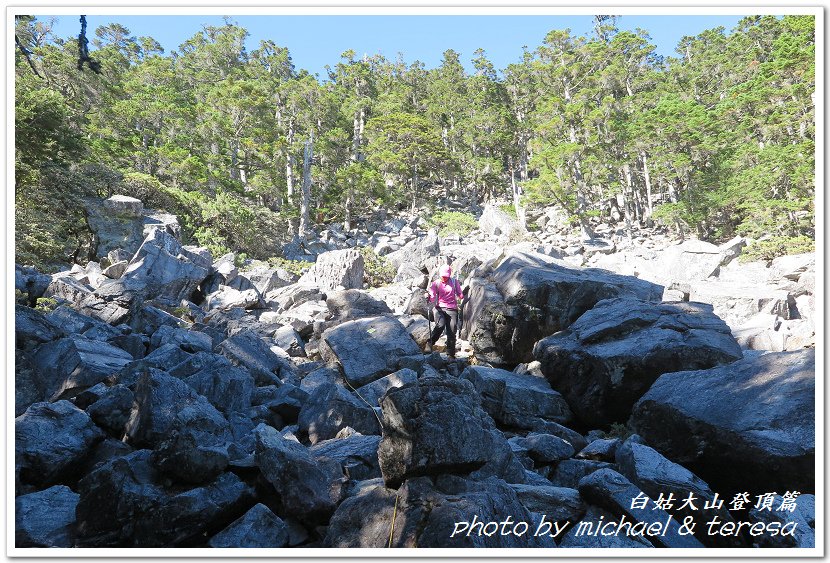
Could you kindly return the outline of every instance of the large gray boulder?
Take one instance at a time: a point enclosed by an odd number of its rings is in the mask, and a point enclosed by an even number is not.
[[[381,470],[387,486],[396,487],[406,479],[418,476],[448,474],[466,475],[476,472],[479,476],[497,475],[513,482],[523,482],[524,471],[504,437],[496,428],[490,416],[481,408],[479,396],[467,380],[425,377],[402,387],[390,389],[380,401],[384,419],[383,436],[378,453]]]
[[[279,495],[284,512],[308,524],[322,523],[334,512],[336,498],[332,498],[336,475],[327,472],[319,462],[315,460],[306,448],[297,442],[283,437],[274,428],[261,424],[255,430],[256,448],[256,463],[265,478],[274,488]]]
[[[628,296],[651,302],[660,302],[664,288],[652,283],[595,269],[576,269],[565,266],[562,262],[537,253],[511,251],[484,277],[473,278],[470,282],[469,300],[465,308],[465,322],[461,337],[470,341],[478,358],[497,367],[510,367],[532,361],[532,351],[534,343],[547,336],[564,329],[601,300],[616,297]]]
[[[107,295],[117,294],[118,286],[124,292],[150,299],[157,297],[166,297],[175,301],[190,300],[191,296],[208,274],[211,266],[210,262],[199,254],[184,247],[171,235],[160,229],[154,229],[144,240],[141,246],[133,257],[122,277],[111,284],[113,288]]]
[[[717,489],[752,491],[758,494],[774,491],[797,490],[810,493],[815,487],[815,350],[809,350],[755,355],[731,364],[707,370],[670,373],[662,375],[634,407],[630,422],[644,440],[662,454],[689,469]]]
[[[647,530],[649,526],[659,527],[660,535],[650,535],[646,538],[661,547],[678,548],[700,548],[704,547],[694,536],[681,534],[679,523],[663,509],[658,507],[634,485],[619,473],[610,469],[601,469],[583,478],[578,485],[579,493],[586,502],[608,510],[617,517],[617,522],[627,521],[633,523],[644,522]],[[635,504],[633,500],[645,497],[644,505]],[[599,525],[595,521],[594,526]]]
[[[350,320],[365,317],[374,317],[380,315],[393,313],[386,303],[373,297],[368,293],[364,291],[356,289],[345,290],[328,293],[326,299],[326,304],[334,320]]]
[[[689,292],[689,300],[712,304],[715,313],[731,326],[737,328],[751,320],[759,314],[774,315],[783,319],[789,319],[793,317],[791,311],[795,309],[795,302],[794,297],[788,290],[769,284],[755,284],[744,281],[731,281],[710,280],[691,284]]]
[[[344,501],[331,518],[325,541],[325,546],[340,548],[353,547],[374,548],[391,547],[420,548],[475,547],[557,547],[548,536],[534,536],[533,517],[520,502],[515,492],[503,481],[493,478],[483,481],[476,481],[453,476],[444,476],[434,482],[426,477],[411,479],[396,491],[378,485]],[[509,519],[512,523],[527,522],[529,530],[522,534],[506,534],[492,533],[492,526],[483,534],[482,526],[464,530],[460,524],[464,522],[472,523],[477,522],[501,522]]]
[[[74,546],[75,536],[74,526],[76,519],[75,512],[80,496],[64,485],[56,485],[44,490],[15,497],[15,542],[14,547],[69,548]]]
[[[360,387],[355,390],[355,394],[360,397],[373,407],[378,406],[380,398],[390,389],[400,387],[408,383],[411,383],[418,379],[418,374],[411,369],[405,368]]]
[[[402,357],[420,354],[421,350],[402,324],[395,318],[382,316],[371,318],[349,321],[324,331],[321,337],[319,351],[325,361],[338,364],[347,380],[355,387],[367,384],[396,370],[399,361]]]
[[[62,400],[54,403],[41,402],[33,404],[21,415],[15,419],[15,475],[18,482],[42,487],[70,480],[81,467],[83,461],[95,444],[104,439],[105,435],[92,421],[88,415],[68,401]]]
[[[553,388],[562,393],[578,418],[587,425],[597,427],[627,420],[634,404],[661,374],[690,369],[704,369],[741,359],[742,353],[727,325],[712,313],[711,307],[704,304],[679,302],[655,304],[629,298],[603,300],[575,321],[568,329],[537,342],[533,355],[541,362],[541,369]]]
[[[123,195],[115,195],[99,203],[92,204],[87,207],[87,222],[90,228],[96,236],[97,242],[96,254],[98,258],[105,257],[110,252],[117,249],[124,249],[131,254],[137,250],[144,238],[142,217],[144,210],[143,203],[138,199]]]
[[[248,369],[255,379],[258,385],[279,384],[285,379],[291,377],[295,371],[293,364],[288,360],[279,356],[272,351],[268,343],[256,333],[249,329],[244,329],[224,341],[217,347],[217,351],[235,363]]]
[[[325,384],[316,388],[310,395],[303,405],[299,413],[298,424],[301,433],[308,436],[309,441],[313,444],[323,440],[327,440],[335,437],[339,431],[346,427],[350,427],[363,434],[369,434],[379,435],[381,430],[376,413],[369,404],[363,402],[339,385],[331,384]]]
[[[309,448],[310,453],[316,458],[325,457],[335,460],[340,463],[347,478],[357,481],[382,477],[378,460],[378,449],[381,437],[371,435],[353,434],[346,437],[327,440],[319,442]]]
[[[572,413],[561,394],[553,390],[545,379],[531,375],[522,375],[500,369],[477,366],[469,366],[462,372],[461,377],[470,381],[481,396],[482,407],[497,423],[510,427],[532,430],[540,418],[566,424],[572,420]]]
[[[671,494],[677,501],[666,509],[676,516],[677,521],[681,521],[690,516],[695,523],[696,538],[708,547],[748,547],[742,536],[707,534],[706,523],[716,518],[722,522],[735,522],[725,505],[716,509],[715,494],[704,481],[685,468],[671,461],[652,448],[639,442],[639,438],[635,434],[617,449],[616,456],[618,471],[652,499],[657,499],[661,494],[665,497]]]
[[[546,515],[546,521],[563,522],[574,522],[582,518],[587,508],[577,490],[563,487],[511,484],[511,488],[517,493],[519,500],[529,511]]]
[[[494,236],[499,236],[503,235],[509,237],[520,229],[518,222],[505,212],[494,205],[487,204],[485,207],[478,221],[479,229],[484,233]]]
[[[433,262],[440,255],[440,248],[439,239],[437,233],[434,229],[430,229],[425,237],[413,240],[408,243],[401,249],[386,255],[390,262],[398,269],[407,264],[418,270],[424,266]]]
[[[209,540],[208,545],[213,548],[280,548],[288,545],[289,537],[288,525],[263,504],[258,503],[241,517]]]
[[[318,255],[315,264],[300,278],[299,283],[314,285],[324,290],[349,289],[361,288],[363,284],[364,266],[364,258],[357,249],[344,249],[325,252]]]

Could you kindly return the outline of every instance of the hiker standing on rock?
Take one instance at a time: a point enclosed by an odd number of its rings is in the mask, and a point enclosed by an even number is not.
[[[428,353],[432,353],[432,348],[446,328],[447,334],[447,351],[450,358],[455,358],[456,333],[458,325],[459,305],[459,298],[464,299],[458,280],[451,277],[453,271],[449,265],[442,265],[439,271],[440,279],[433,282],[429,287],[425,297],[429,303],[435,302],[435,317],[436,325],[431,334],[426,347]]]

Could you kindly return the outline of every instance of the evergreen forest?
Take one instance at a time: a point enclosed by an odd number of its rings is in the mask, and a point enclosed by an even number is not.
[[[557,204],[583,233],[616,209],[629,224],[659,222],[674,230],[715,243],[740,235],[752,239],[747,255],[762,258],[813,250],[815,235],[815,16],[746,16],[733,31],[718,27],[680,41],[674,57],[658,57],[646,30],[620,31],[615,17],[597,16],[591,36],[575,36],[568,30],[554,30],[507,68],[495,68],[484,49],[468,55],[474,71],[466,72],[462,54],[447,49],[439,66],[346,51],[319,77],[294,66],[290,52],[279,44],[279,36],[246,48],[247,31],[233,22],[205,27],[169,54],[152,37],[136,37],[118,23],[86,31],[74,37],[56,37],[46,17],[15,17],[15,183],[16,261],[50,271],[89,259],[90,237],[84,210],[89,199],[125,194],[178,216],[186,242],[208,247],[216,256],[231,250],[262,259],[276,256],[290,238],[336,222],[349,230],[374,213],[465,211],[490,201],[511,202],[520,220],[527,211]]]

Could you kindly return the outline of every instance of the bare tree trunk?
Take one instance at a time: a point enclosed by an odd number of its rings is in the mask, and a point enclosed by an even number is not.
[[[652,189],[649,170],[647,160],[647,155],[645,151],[641,151],[641,156],[643,167],[644,177],[646,189],[647,205],[647,209],[648,217],[652,217],[653,213]]]
[[[417,169],[413,166],[412,187],[412,203],[411,210],[414,214],[415,208],[416,210],[417,190],[418,180]]]
[[[513,166],[513,162],[511,157],[510,164],[510,173],[513,201],[515,210],[520,228],[523,232],[527,232],[526,218],[525,209],[520,204],[520,200],[522,193],[521,187],[516,183],[516,171]]]
[[[630,242],[633,238],[631,215],[631,204],[624,182],[622,191],[623,199],[623,206],[627,237]],[[622,181],[625,176],[625,170],[620,169],[619,173]]]
[[[311,163],[313,156],[313,135],[310,135],[309,139],[305,144],[304,150],[303,169],[302,197],[301,200],[299,232],[300,236],[304,236],[308,232],[309,222],[309,215],[310,193],[312,180],[311,175]]]
[[[290,122],[286,139],[287,143],[286,174],[287,197],[289,202],[293,199],[294,193],[294,159],[291,150],[291,145],[293,144],[294,136],[294,128],[293,123]]]
[[[350,188],[346,196],[344,216],[344,230],[348,232],[351,230],[351,214],[352,194]]]

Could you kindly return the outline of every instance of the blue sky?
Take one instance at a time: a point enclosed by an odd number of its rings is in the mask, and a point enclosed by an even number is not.
[[[462,61],[469,70],[475,49],[482,48],[498,70],[521,60],[523,45],[531,50],[540,45],[549,30],[569,28],[576,35],[591,34],[593,15],[477,15],[465,16],[443,15],[227,15],[250,33],[246,48],[253,51],[262,39],[273,39],[276,44],[288,48],[297,69],[304,69],[325,78],[325,65],[335,66],[344,50],[352,49],[359,55],[380,53],[393,61],[402,52],[405,63],[421,60],[429,69],[439,65],[444,51],[451,48],[460,53]],[[168,54],[206,25],[224,25],[221,15],[141,15],[87,15],[89,40],[98,26],[115,22],[122,24],[136,37],[149,36],[159,41]],[[677,43],[684,35],[696,35],[707,29],[723,26],[729,33],[743,16],[737,15],[697,15],[622,15],[616,22],[621,29],[641,28],[648,31],[659,55],[674,56]],[[79,15],[59,15],[54,27],[57,36],[65,38],[77,36],[79,29]],[[38,15],[38,19],[45,20],[50,16]],[[746,7],[746,16],[753,12]]]

